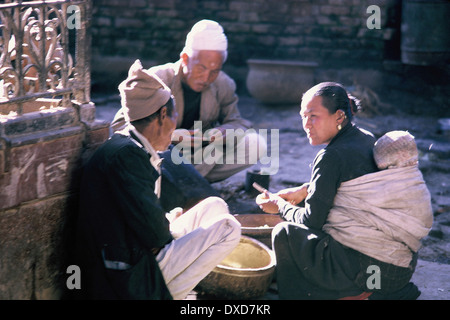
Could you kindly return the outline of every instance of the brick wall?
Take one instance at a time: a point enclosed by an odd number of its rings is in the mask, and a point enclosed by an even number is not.
[[[117,92],[117,86],[126,76],[128,70],[135,59],[141,59],[145,67],[177,60],[183,47],[186,35],[194,24],[201,19],[213,19],[222,24],[229,40],[229,58],[223,69],[237,81],[238,93],[247,93],[245,80],[248,73],[247,60],[254,58],[296,60],[317,62],[319,66],[316,71],[316,82],[332,80],[340,82],[347,86],[361,85],[377,93],[382,101],[392,103],[395,107],[416,113],[423,112],[423,104],[430,104],[430,96],[435,106],[432,111],[442,114],[448,104],[448,80],[449,68],[420,68],[403,64],[400,60],[401,52],[401,24],[402,0],[95,0],[92,23],[93,81],[100,89],[106,87]],[[381,29],[369,29],[366,22],[372,13],[366,13],[370,4],[380,7]],[[417,86],[421,87],[422,96],[418,97]]]
[[[386,56],[398,54],[400,44],[398,40],[400,12],[400,0],[210,0],[96,0],[94,4],[93,31],[93,55],[112,56],[125,56],[160,62],[173,61],[177,59],[183,46],[186,34],[195,22],[204,18],[215,20],[222,24],[229,39],[229,65],[242,66],[248,58],[276,58],[303,60],[313,60],[322,64],[331,63],[345,64],[359,62],[364,64],[382,61]],[[369,16],[366,12],[368,5],[378,5],[381,9],[381,29],[367,29],[366,22]],[[394,50],[390,49],[393,40],[396,44]]]

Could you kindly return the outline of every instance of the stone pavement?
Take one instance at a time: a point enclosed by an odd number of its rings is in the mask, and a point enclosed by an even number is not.
[[[268,134],[269,149],[273,144],[278,151],[279,161],[278,172],[271,177],[270,190],[276,191],[282,188],[290,187],[308,181],[310,176],[309,166],[320,147],[314,147],[310,146],[301,128],[301,124],[297,106],[264,106],[248,96],[241,96],[239,106],[242,116],[253,121],[256,129],[278,129],[278,138]],[[419,288],[422,293],[418,300],[450,300],[450,264],[448,264],[449,249],[449,228],[442,228],[439,241],[441,241],[434,258],[427,256],[426,260],[421,258],[420,251],[418,264],[412,280]],[[241,172],[224,181],[212,185],[219,190],[229,205],[232,213],[240,213],[261,212],[254,202],[244,191],[246,172]],[[358,124],[375,133],[381,135],[384,129],[393,130],[402,130],[409,129],[413,134],[428,130],[437,120],[424,117],[420,117],[420,125],[424,126],[423,130],[416,122],[412,123],[408,117],[398,118],[380,119],[384,127],[378,122],[369,118],[360,118]],[[436,163],[443,167],[438,173],[437,187],[440,191],[433,193],[436,197],[433,204],[435,209],[441,213],[439,217],[448,217],[450,206],[450,176],[448,162],[441,160]],[[97,107],[97,119],[111,120],[120,105],[118,95],[110,96],[92,97]],[[431,142],[430,149],[434,145],[439,145],[442,157],[448,159],[447,154],[450,150],[450,144],[445,140]],[[262,299],[277,299],[276,284]],[[439,153],[434,154],[425,154],[425,157],[439,157]],[[188,299],[196,299],[196,294],[191,294]],[[444,227],[449,223],[445,220]]]

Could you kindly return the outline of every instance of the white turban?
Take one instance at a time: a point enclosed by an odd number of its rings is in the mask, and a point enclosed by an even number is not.
[[[189,33],[188,33],[185,44],[185,49],[199,50],[226,51],[228,46],[227,38],[221,25],[215,21],[209,20],[201,20],[194,25]]]

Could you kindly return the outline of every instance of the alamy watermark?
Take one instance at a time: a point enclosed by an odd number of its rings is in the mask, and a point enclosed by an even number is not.
[[[277,173],[279,168],[279,129],[270,129],[270,156],[266,144],[261,145],[256,142],[263,140],[268,141],[269,136],[268,129],[248,129],[244,131],[243,129],[226,129],[224,137],[216,128],[202,131],[202,121],[194,121],[194,134],[190,134],[189,130],[181,129],[177,130],[181,137],[193,137],[195,142],[187,141],[182,141],[173,147],[171,153],[171,158],[174,164],[215,164],[243,164],[254,165],[259,161],[261,165],[269,165],[261,169],[261,173],[273,175]],[[207,145],[202,145],[205,140]],[[214,137],[213,141],[210,140],[213,135]],[[260,139],[256,139],[257,135]]]
[[[81,270],[79,266],[77,265],[71,265],[67,267],[66,272],[66,273],[71,275],[66,279],[66,286],[69,290],[73,290],[75,289],[80,290],[81,288]]]
[[[366,12],[367,14],[371,14],[368,18],[366,22],[366,25],[368,29],[381,29],[381,10],[379,6],[375,5],[370,5],[369,7],[368,5]]]
[[[81,10],[79,6],[77,5],[71,5],[67,7],[67,11],[66,12],[68,16],[67,19],[67,28],[71,30],[74,29],[81,29]]]
[[[367,279],[366,281],[366,285],[369,290],[377,289],[381,289],[381,271],[379,266],[375,265],[371,265],[367,267],[366,273],[371,274]]]

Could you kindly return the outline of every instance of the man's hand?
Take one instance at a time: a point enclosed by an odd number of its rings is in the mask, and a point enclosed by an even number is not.
[[[213,129],[206,130],[204,134],[205,141],[206,140],[207,140],[212,143],[212,142],[224,140],[226,136],[226,130],[224,130],[217,128],[211,128]]]
[[[173,209],[170,212],[166,213],[166,217],[169,221],[171,224],[174,221],[184,213],[184,211],[181,207],[177,207]]]
[[[172,139],[172,143],[176,145],[180,143],[186,146],[194,147],[198,146],[202,146],[202,142],[203,140],[202,135],[198,133],[199,129],[192,130],[182,129],[176,129],[172,134],[171,141]]]
[[[199,129],[192,130],[182,129],[176,129],[172,134],[171,140],[174,145],[179,144],[188,145],[192,147],[204,146],[204,145],[209,143],[216,142],[224,140],[226,135],[226,131],[216,128],[211,129],[207,130],[203,133],[199,132]]]

